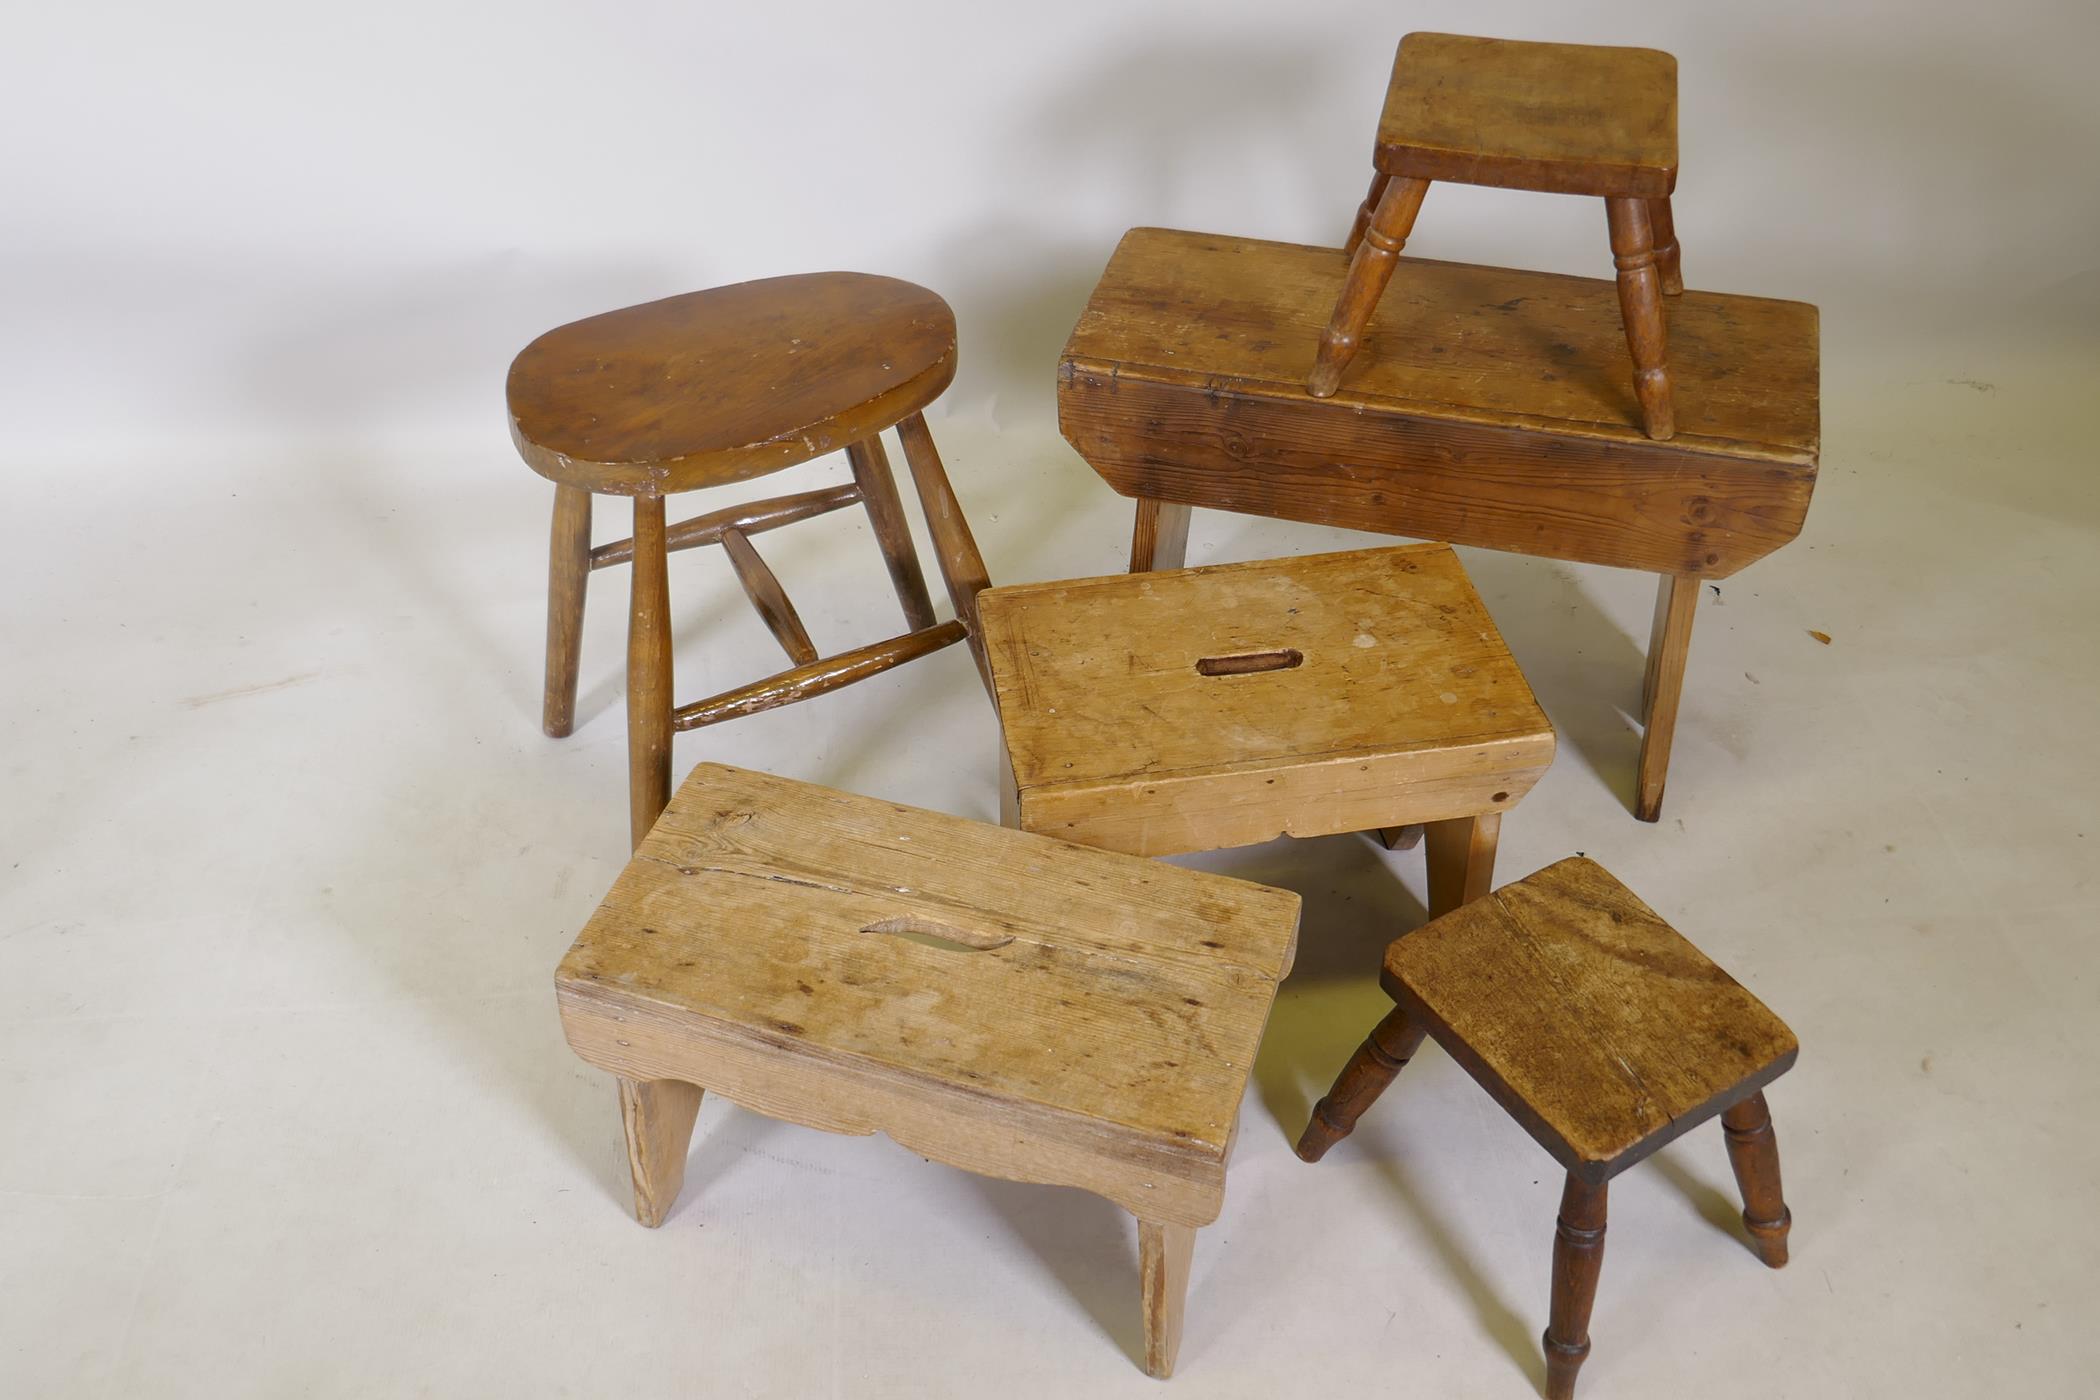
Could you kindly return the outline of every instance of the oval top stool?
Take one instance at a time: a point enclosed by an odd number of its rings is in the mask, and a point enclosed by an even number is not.
[[[631,838],[638,845],[670,798],[672,734],[822,694],[967,638],[984,673],[974,600],[989,578],[920,411],[952,381],[957,356],[954,317],[943,299],[925,288],[885,276],[831,272],[764,279],[677,296],[591,317],[551,330],[528,345],[509,368],[507,398],[513,439],[528,466],[557,485],[551,536],[544,728],[553,737],[573,728],[586,581],[594,569],[632,563],[627,689]],[[859,503],[867,512],[910,630],[830,657],[818,652],[780,583],[752,546],[749,536]],[[667,552],[716,543],[722,546],[753,604],[793,664],[785,671],[687,705],[673,706]],[[667,527],[664,498],[670,494],[750,480],[844,449],[853,479],[839,485],[725,507]],[[895,427],[924,510],[956,617],[937,622],[879,433]],[[634,498],[632,538],[591,546],[592,495]]]

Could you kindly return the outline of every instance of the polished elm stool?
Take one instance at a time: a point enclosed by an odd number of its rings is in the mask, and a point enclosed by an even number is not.
[[[1643,699],[1633,717],[1642,729],[1633,811],[1650,822],[1660,814],[1695,607],[1705,581],[1723,579],[1795,539],[1815,487],[1820,449],[1818,311],[1805,303],[1690,291],[1673,308],[1673,372],[1687,390],[1672,441],[1651,442],[1632,421],[1609,280],[1409,259],[1386,298],[1407,328],[1404,337],[1372,327],[1370,351],[1332,399],[1312,398],[1304,384],[1306,358],[1348,269],[1341,250],[1143,227],[1124,235],[1078,321],[1061,358],[1057,390],[1061,432],[1111,488],[1136,500],[1131,568],[1176,568],[1181,562],[1194,506],[1648,571],[1661,575]]]
[[[564,737],[573,725],[586,582],[592,569],[632,563],[627,689],[632,840],[638,845],[671,794],[671,735],[825,693],[968,638],[982,668],[973,600],[988,578],[920,411],[948,386],[957,363],[954,319],[944,300],[922,287],[885,277],[835,271],[741,283],[630,307],[559,327],[534,340],[510,366],[507,391],[513,438],[529,466],[557,484],[552,526],[544,726],[549,736]],[[827,657],[820,653],[750,536],[857,503],[865,507],[911,631]],[[666,552],[713,544],[720,544],[748,596],[794,665],[786,671],[684,706],[674,705]],[[754,479],[841,449],[849,456],[852,482],[716,510],[666,527],[664,498],[669,494]],[[957,618],[937,622],[878,433],[895,427],[925,512]],[[593,493],[634,498],[634,537],[592,548],[590,526]]]
[[[884,1133],[920,1155],[987,1176],[1088,1189],[1138,1217],[1146,1371],[1165,1378],[1174,1366],[1195,1231],[1218,1217],[1239,1108],[1278,983],[1292,965],[1300,905],[1296,895],[743,770],[703,763],[689,776],[561,964],[555,986],[568,1043],[587,1061],[617,1076],[638,1220],[661,1224],[679,1191],[703,1087],[765,1116],[841,1134]]]
[[[1511,884],[1393,942],[1380,980],[1398,1005],[1361,1046],[1316,1108],[1297,1148],[1302,1159],[1316,1161],[1341,1138],[1412,1057],[1426,1033],[1446,1049],[1567,1171],[1553,1256],[1550,1324],[1544,1336],[1549,1398],[1568,1400],[1589,1347],[1587,1329],[1603,1255],[1608,1181],[1668,1142],[1719,1114],[1753,1249],[1770,1268],[1785,1265],[1791,1217],[1783,1199],[1777,1145],[1762,1089],[1792,1066],[1799,1050],[1794,1034],[1767,1008],[1596,863],[1573,857]]]
[[[1646,49],[1524,42],[1416,32],[1401,40],[1378,130],[1372,185],[1349,236],[1350,269],[1307,383],[1315,397],[1334,394],[1392,274],[1431,181],[1603,197],[1606,203],[1621,315],[1645,435],[1664,441],[1676,432],[1661,296],[1682,292],[1680,261],[1670,204],[1677,176],[1676,60],[1667,53]]]
[[[1426,825],[1431,912],[1443,912],[1489,888],[1501,816],[1526,794],[1553,758],[1555,735],[1451,548],[1430,544],[989,589],[979,600],[1009,767],[1006,820],[1023,829],[1110,850],[1156,856],[1264,842],[1281,834],[1305,837]]]

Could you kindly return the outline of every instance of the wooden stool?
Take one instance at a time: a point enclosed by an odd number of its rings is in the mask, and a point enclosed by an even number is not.
[[[1587,1328],[1602,1260],[1608,1180],[1716,1114],[1721,1116],[1752,1246],[1768,1267],[1785,1265],[1791,1216],[1783,1200],[1778,1152],[1762,1088],[1793,1065],[1799,1049],[1793,1033],[1762,1004],[1596,863],[1566,859],[1398,939],[1387,952],[1382,982],[1399,1006],[1370,1035],[1317,1106],[1297,1148],[1301,1158],[1314,1162],[1345,1135],[1430,1035],[1567,1170],[1553,1258],[1550,1324],[1545,1334],[1549,1398],[1567,1400],[1589,1347]]]
[[[1500,819],[1533,785],[1552,760],[1555,734],[1449,546],[1420,545],[992,589],[979,599],[1010,769],[1008,821],[1026,830],[1135,855],[1167,855],[1264,841],[1426,824],[1431,912],[1444,912],[1490,887]]]
[[[1609,281],[1409,259],[1394,279],[1391,297],[1406,305],[1407,337],[1374,351],[1333,399],[1313,399],[1303,386],[1304,354],[1331,306],[1348,262],[1340,251],[1157,229],[1135,229],[1121,241],[1062,354],[1058,392],[1060,429],[1076,450],[1118,493],[1138,498],[1131,568],[1178,568],[1195,506],[1651,571],[1662,575],[1649,659],[1635,815],[1659,817],[1693,614],[1702,580],[1725,578],[1799,534],[1815,482],[1819,448],[1817,310],[1802,304],[1690,291],[1674,310],[1674,372],[1688,393],[1675,439],[1654,444],[1628,422],[1621,350],[1609,318]]]
[[[557,484],[552,526],[544,726],[549,736],[564,737],[573,725],[586,580],[593,569],[632,562],[627,694],[632,840],[638,845],[671,795],[671,734],[832,691],[968,637],[982,669],[973,600],[988,578],[920,411],[948,386],[956,364],[955,326],[945,301],[924,288],[890,278],[836,272],[765,279],[669,298],[563,325],[532,342],[511,365],[507,390],[513,438],[528,465]],[[778,580],[751,545],[749,536],[857,503],[866,509],[911,631],[829,657],[820,655]],[[691,704],[674,707],[666,552],[721,544],[744,589],[793,663],[791,669]],[[848,453],[853,482],[717,510],[666,528],[665,495],[742,481],[790,467],[839,449]],[[957,619],[937,623],[878,433],[894,425],[925,511]],[[634,497],[634,537],[592,548],[590,526],[592,493]]]
[[[1217,1219],[1239,1107],[1278,982],[1292,965],[1300,901],[1288,892],[1115,855],[752,772],[703,763],[693,771],[561,964],[555,981],[566,1038],[583,1059],[618,1076],[638,1220],[659,1225],[679,1193],[702,1086],[772,1118],[841,1133],[883,1132],[920,1155],[987,1176],[1089,1189],[1139,1218],[1146,1371],[1165,1378],[1174,1368],[1195,1229]]]
[[[1376,139],[1373,183],[1347,240],[1352,262],[1307,384],[1317,398],[1333,395],[1382,296],[1432,180],[1605,198],[1623,324],[1644,431],[1652,439],[1667,440],[1676,432],[1661,296],[1682,293],[1682,277],[1670,201],[1677,177],[1676,60],[1667,53],[1644,49],[1537,43],[1414,32],[1400,43]]]

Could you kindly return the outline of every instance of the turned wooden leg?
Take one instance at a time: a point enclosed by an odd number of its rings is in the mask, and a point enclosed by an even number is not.
[[[1314,367],[1308,378],[1308,390],[1315,398],[1332,396],[1344,371],[1359,348],[1363,332],[1390,279],[1420,207],[1428,181],[1398,176],[1384,184],[1376,209],[1352,255],[1348,271],[1329,325],[1323,333]]]
[[[1791,1213],[1784,1201],[1777,1144],[1764,1094],[1760,1092],[1727,1110],[1722,1119],[1731,1164],[1744,1202],[1743,1219],[1759,1258],[1770,1268],[1782,1268],[1787,1263]]]
[[[1391,177],[1382,171],[1374,171],[1367,195],[1356,213],[1343,250],[1353,256],[1373,218]]]
[[[976,595],[990,584],[986,569],[922,415],[914,412],[897,425],[897,432],[929,526],[940,569],[958,619],[962,621],[986,691],[996,699],[978,617]]]
[[[1151,1376],[1164,1380],[1172,1376],[1180,1343],[1196,1227],[1147,1221],[1139,1219],[1142,1302],[1145,1356],[1144,1369]]]
[[[638,848],[668,803],[671,789],[672,671],[664,500],[660,497],[635,497],[634,534],[627,675],[627,696],[631,831],[632,843]]]
[[[1185,566],[1187,540],[1193,507],[1146,498],[1137,498],[1129,567],[1130,573],[1179,569]]]
[[[1571,1400],[1579,1369],[1590,1351],[1588,1328],[1603,1258],[1608,1183],[1589,1185],[1569,1174],[1559,1212],[1553,1256],[1550,1319],[1543,1340],[1547,1366],[1546,1400]]]
[[[1295,1149],[1301,1160],[1318,1162],[1333,1145],[1351,1133],[1358,1119],[1390,1084],[1420,1046],[1426,1031],[1401,1008],[1397,1007],[1377,1025],[1347,1063],[1326,1095],[1317,1103]]]
[[[702,1096],[701,1087],[673,1080],[642,1081],[620,1078],[618,1087],[632,1181],[636,1219],[653,1229],[666,1219],[682,1187],[688,1150]]]
[[[1635,388],[1648,438],[1665,441],[1675,435],[1673,401],[1666,363],[1666,332],[1661,302],[1662,293],[1647,199],[1622,197],[1606,200],[1624,330],[1635,369]]]
[[[1434,919],[1490,892],[1501,817],[1500,812],[1489,812],[1470,818],[1425,823],[1426,855],[1428,870],[1429,915]]]
[[[852,471],[909,627],[916,631],[935,626],[934,612],[889,465],[880,438],[874,436],[846,448]]]
[[[1680,248],[1675,231],[1670,197],[1649,199],[1648,204],[1662,293],[1668,296],[1680,295],[1683,290]]]
[[[582,487],[557,485],[551,525],[543,728],[549,737],[566,737],[573,729],[579,670],[582,625],[588,577],[590,573],[591,493]]]
[[[1637,772],[1635,814],[1639,820],[1653,822],[1659,819],[1680,701],[1688,647],[1701,582],[1689,575],[1663,575],[1649,648],[1647,683],[1644,689],[1644,730]]]

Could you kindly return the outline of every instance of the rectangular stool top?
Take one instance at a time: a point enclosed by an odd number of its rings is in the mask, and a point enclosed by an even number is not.
[[[1799,1051],[1795,1035],[1770,1010],[1593,860],[1568,858],[1461,907],[1396,940],[1387,951],[1383,980],[1388,990],[1565,1167],[1593,1181],[1606,1179],[1790,1069]]]
[[[1017,1142],[1199,1159],[1217,1176],[1274,994],[1294,955],[1299,899],[1294,893],[1104,852],[751,771],[704,763],[691,774],[562,962],[555,980],[571,1042],[588,1059],[634,1077],[680,1078],[679,1066],[627,1064],[647,1034],[758,1066],[747,1087],[693,1080],[742,1101],[779,1095],[775,1077],[846,1090],[847,1105],[835,1112],[792,1103],[776,1116],[861,1132],[898,1125],[857,1119],[871,1102],[934,1103],[944,1119],[977,1125],[978,1143],[912,1138],[915,1149],[957,1164],[1039,1180],[999,1157]]]
[[[1154,855],[1476,814],[1514,804],[1548,766],[1555,746],[1552,728],[1449,545],[1428,544],[995,588],[979,596],[979,608],[1025,828],[1119,850]]]

